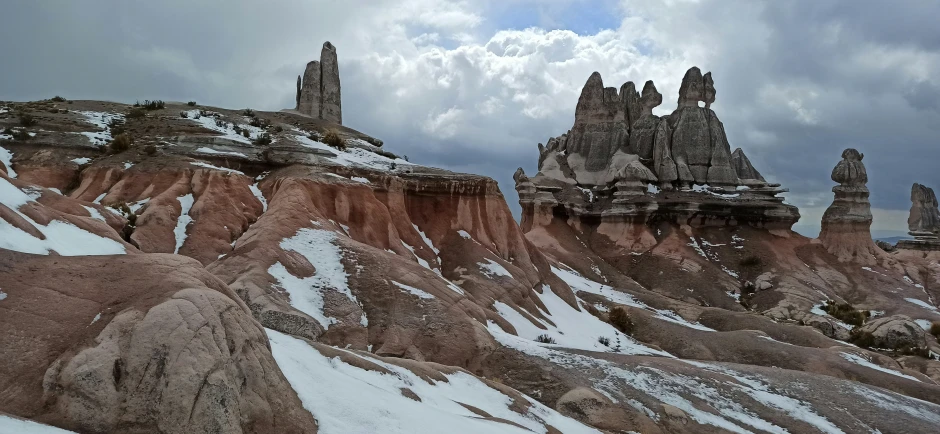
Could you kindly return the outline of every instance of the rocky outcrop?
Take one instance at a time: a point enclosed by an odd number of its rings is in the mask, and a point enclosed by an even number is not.
[[[828,251],[842,262],[854,262],[867,265],[875,265],[878,256],[883,255],[872,239],[870,229],[873,220],[869,198],[869,191],[866,186],[868,179],[866,169],[862,161],[865,155],[850,147],[842,152],[842,159],[832,171],[831,179],[840,184],[832,188],[835,197],[833,202],[825,212],[822,218],[822,226],[819,239]]]
[[[859,331],[865,333],[870,333],[873,339],[872,346],[880,348],[896,349],[905,347],[922,348],[926,347],[926,331],[909,317],[904,315],[894,315],[887,317],[879,318],[872,320],[860,327]]]
[[[912,204],[908,221],[910,235],[914,236],[915,240],[901,240],[898,244],[898,248],[931,251],[940,251],[940,214],[937,197],[932,189],[914,182],[911,192],[911,198]]]
[[[296,110],[307,115],[341,125],[342,121],[341,89],[336,48],[328,41],[323,44],[319,61],[312,61],[307,64],[302,78],[298,76]]]
[[[755,181],[759,183],[764,183],[766,182],[762,175],[753,166],[750,161],[741,148],[737,148],[732,154],[732,164],[736,174],[741,182],[746,185]]]
[[[2,283],[0,344],[5,359],[0,369],[0,410],[80,432],[148,432],[171,433],[210,432],[241,433],[284,432],[297,433],[316,432],[316,423],[280,372],[270,350],[265,332],[234,293],[192,259],[174,255],[150,254],[69,258],[27,255],[0,249],[0,279]]]

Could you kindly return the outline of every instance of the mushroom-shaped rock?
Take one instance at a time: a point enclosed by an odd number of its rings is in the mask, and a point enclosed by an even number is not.
[[[630,161],[617,172],[617,177],[618,181],[615,185],[617,191],[614,195],[618,197],[641,195],[644,194],[649,183],[657,181],[655,174],[639,161],[635,159]]]
[[[819,239],[829,252],[837,257],[840,262],[855,262],[867,265],[874,265],[877,257],[885,254],[873,242],[870,229],[873,220],[869,199],[869,192],[865,184],[867,180],[867,174],[862,160],[864,155],[851,148],[842,152],[842,159],[833,170],[831,178],[841,184],[833,187],[834,200],[822,217],[822,226]]]
[[[705,83],[701,71],[698,67],[692,67],[686,73],[682,80],[679,91],[678,108],[689,107],[698,107],[698,101],[705,101]]]
[[[642,91],[642,95],[640,98],[640,102],[642,109],[640,116],[652,115],[652,109],[658,106],[662,103],[662,94],[658,92],[653,81],[649,79],[645,84]]]

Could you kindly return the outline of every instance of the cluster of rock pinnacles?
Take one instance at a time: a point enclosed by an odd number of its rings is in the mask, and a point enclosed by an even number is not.
[[[296,110],[301,113],[338,124],[342,124],[341,89],[336,48],[328,41],[323,44],[319,61],[310,61],[306,66],[303,76],[298,76],[297,81],[296,104]]]
[[[523,226],[527,218],[538,221],[538,207],[557,210],[560,205],[568,215],[596,214],[608,220],[616,216],[629,222],[660,209],[670,202],[685,202],[679,207],[689,215],[702,214],[702,204],[719,196],[732,211],[717,218],[733,216],[741,223],[789,229],[800,217],[797,208],[782,203],[783,199],[775,196],[787,190],[765,180],[740,148],[732,152],[723,125],[711,107],[717,92],[710,72],[702,74],[699,68],[693,67],[686,72],[680,87],[676,111],[661,117],[651,113],[663,100],[653,81],[647,81],[640,94],[631,81],[618,88],[604,87],[600,74],[595,72],[587,79],[577,104],[574,124],[568,132],[539,145],[538,173],[530,179],[520,167],[513,176],[523,209]],[[872,216],[863,154],[852,148],[845,150],[831,177],[838,185],[833,188],[834,200],[823,216],[819,241],[840,260],[871,263],[880,251],[871,238]],[[940,250],[940,213],[934,191],[914,183],[909,228],[916,240],[903,241],[900,247]],[[565,191],[569,186],[592,192],[587,204]],[[678,193],[667,199],[645,195],[650,186]],[[683,194],[694,190],[712,193],[696,199]]]

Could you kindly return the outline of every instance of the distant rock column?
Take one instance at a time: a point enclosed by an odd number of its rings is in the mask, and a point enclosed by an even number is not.
[[[304,71],[300,94],[297,109],[300,112],[314,117],[319,118],[321,95],[320,91],[321,87],[321,66],[320,62],[315,60],[308,63]]]
[[[870,230],[873,219],[869,199],[869,191],[866,186],[867,180],[867,172],[862,161],[864,155],[851,148],[842,152],[842,159],[833,170],[831,179],[840,184],[832,188],[834,200],[822,217],[822,229],[819,236],[820,241],[830,253],[836,256],[840,262],[854,262],[866,265],[875,265],[878,257],[884,254],[873,242]]]
[[[910,235],[914,236],[915,240],[903,240],[898,242],[897,248],[930,251],[940,251],[940,212],[936,195],[932,189],[914,182],[911,192],[911,198],[912,204],[908,220]]]
[[[322,119],[342,125],[341,89],[336,48],[328,41],[322,47],[320,60],[321,64],[321,95],[322,101],[319,116]]]

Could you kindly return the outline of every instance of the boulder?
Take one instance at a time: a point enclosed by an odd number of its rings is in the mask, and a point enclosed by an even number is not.
[[[861,332],[871,333],[874,340],[873,347],[893,349],[907,346],[910,347],[922,348],[926,346],[926,331],[909,317],[904,315],[894,315],[892,316],[878,318],[863,325],[860,329]]]

